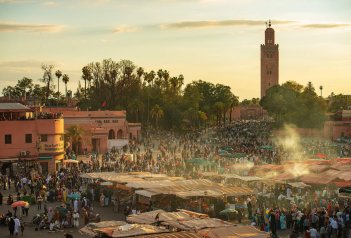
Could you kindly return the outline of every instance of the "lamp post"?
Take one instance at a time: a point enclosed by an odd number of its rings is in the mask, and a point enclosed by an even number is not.
[[[321,95],[320,93],[321,98],[322,96],[322,94],[323,86],[320,86],[319,88],[320,90]]]

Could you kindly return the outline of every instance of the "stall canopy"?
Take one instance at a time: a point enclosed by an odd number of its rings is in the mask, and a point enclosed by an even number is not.
[[[138,238],[203,238],[200,234],[192,232],[177,232],[175,233],[167,233],[151,235],[143,236],[138,236]]]
[[[81,234],[86,235],[91,237],[95,237],[96,236],[100,233],[104,233],[110,236],[111,236],[113,232],[117,227],[122,226],[127,224],[126,222],[122,221],[115,221],[111,220],[113,221],[104,221],[97,223],[90,223],[87,225],[81,228],[79,231]]]
[[[302,188],[311,187],[311,186],[306,184],[302,182],[292,182],[287,184],[291,186],[291,187],[298,188]]]
[[[120,237],[129,237],[145,235],[154,234],[158,234],[170,232],[166,228],[143,224],[144,225],[136,224],[125,224],[127,225],[120,226],[114,230],[111,237],[115,238]]]
[[[198,232],[200,234],[205,238],[242,238],[240,237],[247,238],[266,238],[270,237],[270,234],[262,231],[260,231],[255,228],[251,226],[232,226],[230,227],[224,227],[209,229],[205,229]]]
[[[151,224],[155,223],[155,218],[158,214],[159,218],[159,221],[163,221],[184,220],[188,220],[195,219],[208,218],[208,216],[209,215],[192,212],[186,210],[182,210],[175,212],[168,212],[159,209],[159,210],[152,211],[139,214],[136,214],[130,215],[125,219],[130,223],[147,224]]]
[[[214,218],[210,218],[206,215],[183,210],[175,212],[166,212],[162,210],[153,211],[139,214],[129,215],[126,220],[131,223],[146,224],[153,224],[156,222],[156,218],[158,215],[158,221],[163,225],[175,228],[184,231],[191,231],[209,228],[223,227],[232,226],[232,223],[227,222],[219,219]]]

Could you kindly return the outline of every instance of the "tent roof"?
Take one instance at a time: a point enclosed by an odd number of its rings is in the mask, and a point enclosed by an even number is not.
[[[192,232],[176,232],[174,233],[167,233],[151,235],[142,236],[138,236],[138,238],[203,238],[200,234]]]
[[[113,238],[122,237],[128,237],[144,235],[153,234],[155,234],[166,233],[170,231],[164,228],[150,225],[142,224],[128,224],[119,227],[113,231],[112,236]]]
[[[232,226],[228,227],[224,227],[208,229],[202,230],[198,232],[204,237],[207,238],[242,238],[240,237],[247,238],[266,238],[270,237],[270,234],[259,230],[251,226]]]
[[[22,104],[18,103],[0,103],[0,112],[20,112],[33,111],[30,108]]]

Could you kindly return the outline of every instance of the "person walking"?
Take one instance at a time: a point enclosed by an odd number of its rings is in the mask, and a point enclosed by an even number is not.
[[[14,221],[14,234],[17,236],[21,227],[21,225],[20,220],[16,217],[18,216],[15,216]]]
[[[78,212],[77,211],[76,209],[73,215],[73,223],[74,227],[78,228],[79,226],[79,217],[80,217]]]
[[[10,236],[13,236],[15,227],[15,223],[13,218],[11,216],[9,219],[8,225],[10,233]]]
[[[39,194],[37,197],[37,204],[38,210],[41,210],[42,208],[42,203],[43,199],[41,195]]]
[[[23,237],[25,226],[24,222],[22,223],[21,224],[21,236]]]

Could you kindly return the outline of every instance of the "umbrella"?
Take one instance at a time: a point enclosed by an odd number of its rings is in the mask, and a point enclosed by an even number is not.
[[[12,208],[18,207],[22,207],[27,206],[30,204],[28,202],[22,201],[18,201],[16,203],[15,201],[12,205],[11,204]]]
[[[71,194],[67,195],[67,198],[74,199],[79,199],[80,197],[80,195],[76,193]]]
[[[99,185],[104,186],[111,186],[114,184],[111,182],[103,182]]]
[[[223,210],[220,212],[220,215],[226,215],[228,219],[229,222],[230,219],[230,214],[237,214],[238,212],[238,211],[232,208],[227,208]]]
[[[238,213],[238,211],[232,208],[227,208],[221,211],[220,212],[221,215],[225,215],[233,213]]]
[[[268,145],[263,145],[265,146],[260,146],[260,149],[271,150],[273,150],[273,147]]]
[[[319,153],[315,154],[315,157],[320,159],[324,159],[328,156],[327,155]]]
[[[233,158],[242,158],[246,156],[246,154],[244,153],[236,153],[232,155],[235,157]]]
[[[62,207],[57,207],[57,209],[59,212],[61,216],[65,216],[67,214],[68,210],[66,208]]]

